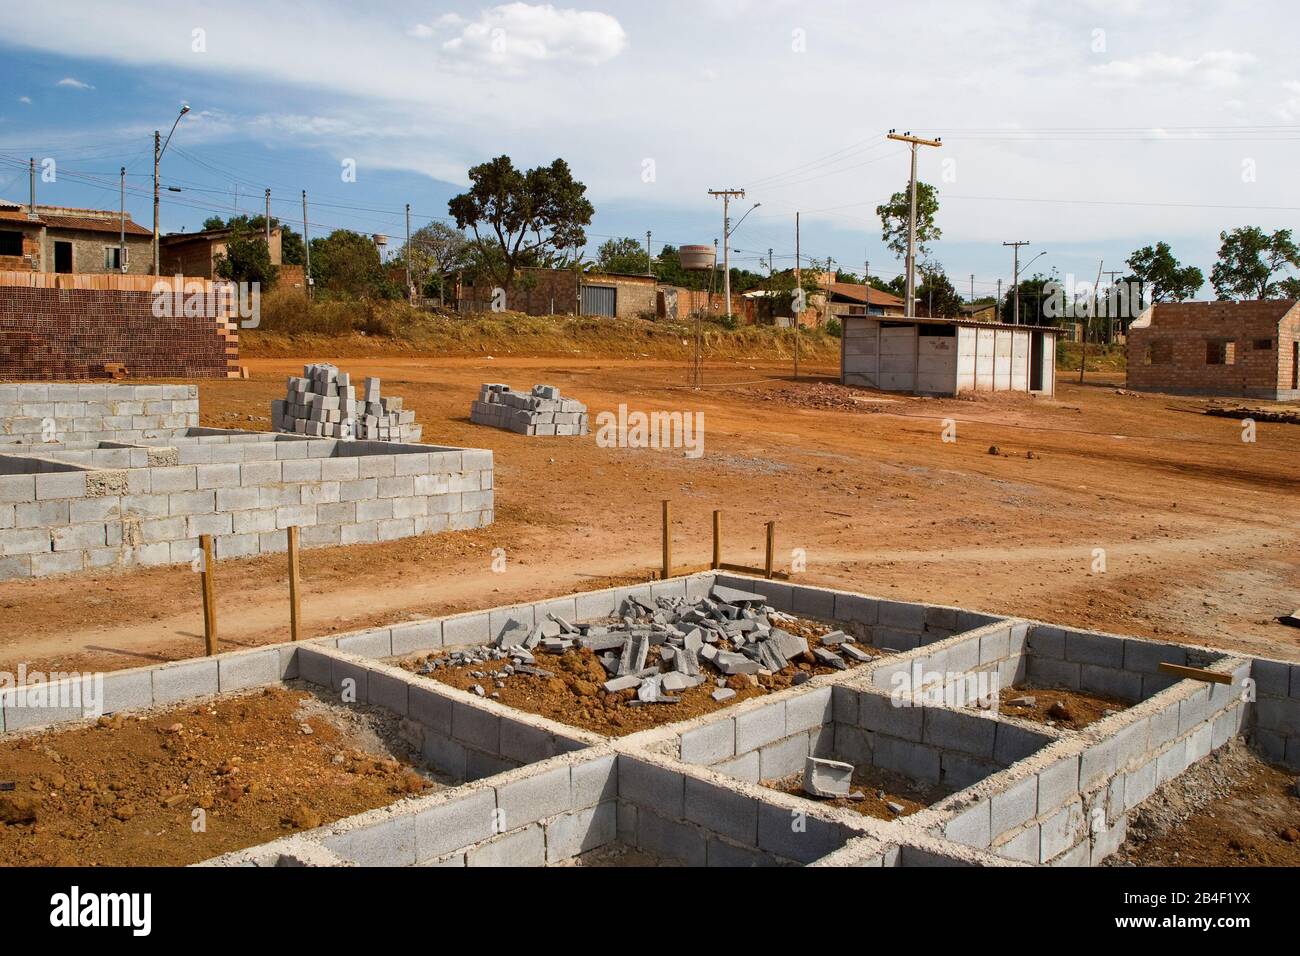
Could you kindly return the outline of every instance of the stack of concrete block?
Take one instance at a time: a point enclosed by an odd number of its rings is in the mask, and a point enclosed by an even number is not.
[[[586,405],[574,399],[561,397],[558,387],[536,384],[529,395],[512,392],[508,385],[487,382],[481,386],[479,397],[471,406],[471,421],[527,435],[564,436],[579,436],[588,434],[588,418]]]
[[[423,427],[415,423],[414,411],[403,410],[401,397],[380,397],[380,378],[366,377],[359,399],[349,374],[329,364],[312,364],[304,367],[304,376],[288,378],[286,399],[272,401],[272,424],[277,431],[316,437],[404,442],[420,442]]]
[[[199,424],[198,388],[194,385],[129,385],[89,383],[31,383],[27,384],[0,384],[0,445],[112,441],[127,442],[181,437]]]

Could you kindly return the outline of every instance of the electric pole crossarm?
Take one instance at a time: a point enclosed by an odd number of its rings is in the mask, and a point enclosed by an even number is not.
[[[915,317],[915,258],[917,206],[917,146],[941,147],[942,143],[938,138],[932,140],[914,136],[910,132],[898,135],[892,128],[887,135],[887,139],[908,143],[910,147],[909,212],[905,283],[905,317],[910,318]]]

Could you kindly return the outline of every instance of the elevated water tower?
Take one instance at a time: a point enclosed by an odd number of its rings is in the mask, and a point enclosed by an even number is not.
[[[679,250],[679,262],[683,269],[689,271],[707,271],[711,272],[709,293],[710,301],[712,297],[712,275],[716,270],[716,245],[683,245]],[[704,309],[694,310],[695,325],[694,334],[694,348],[691,384],[698,387],[702,384],[703,344],[703,331],[702,318]]]

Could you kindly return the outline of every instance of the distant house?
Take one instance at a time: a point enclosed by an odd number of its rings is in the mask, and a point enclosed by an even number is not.
[[[1127,341],[1127,385],[1130,389],[1186,394],[1237,396],[1284,400],[1300,400],[1300,303],[1295,300],[1235,301],[1156,303],[1129,325]]]
[[[163,275],[181,275],[211,279],[217,277],[216,271],[218,260],[226,254],[232,232],[228,227],[191,233],[174,233],[160,238],[160,270]],[[270,232],[270,244],[269,248],[271,264],[278,267],[282,264],[282,232],[280,227],[273,227]]]
[[[904,315],[905,311],[902,299],[879,289],[862,284],[839,282],[831,282],[830,287],[829,313],[843,322],[844,318],[851,316],[878,315],[885,316]]]
[[[152,232],[116,211],[40,205],[35,208],[0,199],[0,270],[52,273],[110,273],[149,274],[152,266]]]
[[[507,310],[536,316],[574,314],[613,317],[655,317],[657,309],[657,280],[650,275],[599,273],[582,273],[567,269],[524,268],[519,271],[512,289],[501,304]],[[460,288],[458,299],[461,313],[493,311],[493,290],[487,286],[477,287],[469,285]]]
[[[975,303],[973,304],[963,304],[959,310],[962,318],[974,321],[989,322],[998,322],[997,306],[993,303]]]

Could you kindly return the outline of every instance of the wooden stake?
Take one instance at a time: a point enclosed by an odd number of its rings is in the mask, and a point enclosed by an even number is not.
[[[713,510],[713,538],[712,569],[717,570],[721,564],[721,535],[722,513],[720,510]]]
[[[299,554],[299,527],[292,526],[287,529],[288,535],[289,584],[291,629],[291,640],[297,642],[300,638],[300,598],[299,575],[300,571]]]
[[[217,653],[217,626],[213,574],[214,570],[213,543],[212,536],[204,534],[199,537],[202,556],[201,576],[206,654],[211,657]]]
[[[766,525],[766,542],[765,575],[766,579],[772,579],[774,575],[775,531],[775,521],[769,521]]]
[[[671,541],[670,534],[671,506],[669,500],[665,499],[662,502],[662,520],[663,524],[662,539],[662,579],[667,580],[671,575]]]

